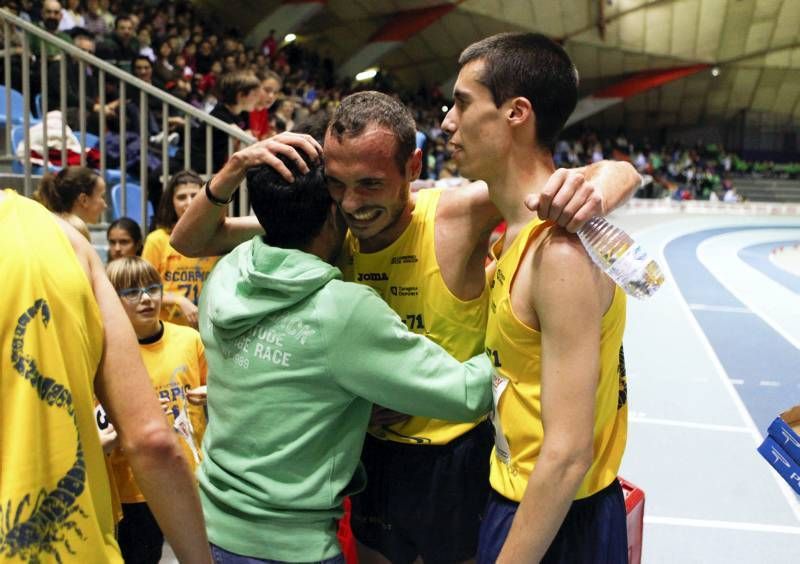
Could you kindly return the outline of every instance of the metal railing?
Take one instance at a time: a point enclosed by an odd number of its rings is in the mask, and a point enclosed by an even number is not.
[[[248,146],[256,140],[240,129],[216,118],[168,93],[26,21],[0,8],[4,42],[5,128],[5,153],[2,160],[14,161],[16,147],[12,147],[12,57],[20,57],[23,108],[22,125],[24,132],[24,194],[30,196],[33,189],[31,181],[32,173],[30,132],[31,128],[31,63],[38,54],[40,76],[41,116],[43,131],[43,169],[47,172],[49,158],[47,121],[48,105],[48,74],[51,64],[58,64],[59,88],[59,103],[61,114],[61,163],[67,163],[67,55],[78,63],[78,99],[79,142],[81,146],[80,163],[85,166],[87,133],[86,84],[87,68],[96,69],[98,82],[99,126],[99,170],[102,177],[107,178],[107,150],[106,85],[107,75],[119,80],[119,132],[121,215],[127,215],[126,121],[127,87],[139,90],[139,170],[141,222],[143,229],[147,229],[147,224],[149,128],[149,96],[162,101],[161,179],[165,186],[169,178],[170,166],[168,131],[169,110],[174,109],[184,117],[183,136],[183,169],[191,168],[192,119],[199,123],[197,135],[205,134],[205,171],[199,171],[207,177],[213,174],[212,143],[214,129],[228,136],[228,157],[232,152],[236,141]],[[243,185],[239,192],[239,210],[243,215],[249,209],[246,189]],[[11,32],[20,32],[21,48],[12,53]],[[40,53],[34,53],[31,48],[31,37],[40,38]],[[57,48],[60,52],[57,58],[48,55],[48,45]]]

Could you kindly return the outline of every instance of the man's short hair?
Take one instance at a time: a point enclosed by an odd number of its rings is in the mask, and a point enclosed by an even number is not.
[[[385,94],[375,91],[363,91],[345,97],[335,111],[328,129],[335,138],[339,141],[346,137],[356,137],[360,135],[370,126],[377,126],[391,131],[397,141],[397,148],[395,159],[401,173],[404,172],[406,163],[413,153],[416,147],[416,124],[410,111],[399,101]]]
[[[256,76],[251,71],[234,71],[223,75],[220,79],[219,86],[220,99],[222,103],[230,105],[236,104],[238,94],[246,95],[260,86],[260,82]]]
[[[114,25],[114,29],[117,29],[121,21],[128,21],[132,23],[133,23],[133,19],[132,18],[129,14],[125,13],[121,14],[116,17]]]
[[[513,97],[525,97],[531,102],[536,120],[536,134],[538,145],[552,150],[558,135],[577,104],[578,90],[578,73],[565,50],[559,45],[542,34],[518,32],[497,34],[472,44],[463,51],[459,58],[459,65],[463,66],[472,61],[484,61],[483,72],[478,81],[488,88],[497,107]]]
[[[252,208],[259,222],[265,231],[264,242],[272,246],[293,249],[303,249],[319,234],[325,222],[333,202],[328,191],[321,161],[313,162],[301,151],[300,152],[309,167],[309,173],[301,174],[294,162],[283,155],[277,155],[293,174],[294,182],[288,182],[270,166],[264,165],[250,169],[247,174],[247,183]]]
[[[87,29],[79,26],[75,26],[67,32],[75,42],[76,39],[83,38],[93,41],[95,41],[95,35]]]

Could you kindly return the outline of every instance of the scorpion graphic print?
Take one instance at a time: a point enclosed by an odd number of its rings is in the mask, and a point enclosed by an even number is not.
[[[37,492],[30,492],[16,500],[0,500],[0,556],[4,559],[18,559],[35,564],[47,555],[46,560],[62,563],[62,556],[66,553],[74,555],[73,543],[85,542],[86,538],[80,527],[80,521],[88,518],[77,502],[86,487],[86,465],[70,388],[40,372],[35,358],[25,353],[25,337],[28,326],[39,319],[46,329],[51,321],[51,312],[46,300],[38,299],[19,316],[12,341],[11,360],[15,373],[30,384],[31,392],[49,408],[63,410],[72,421],[77,439],[77,444],[74,463],[64,473],[51,491],[43,487]]]

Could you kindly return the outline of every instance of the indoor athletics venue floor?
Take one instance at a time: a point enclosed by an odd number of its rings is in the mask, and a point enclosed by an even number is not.
[[[726,209],[721,205],[674,214],[675,203],[646,209],[629,207],[613,215],[612,221],[628,230],[661,265],[668,280],[659,292],[647,302],[629,298],[625,348],[628,375],[629,439],[620,474],[645,491],[643,563],[800,563],[800,499],[756,451],[775,415],[800,401],[800,207],[746,204]]]

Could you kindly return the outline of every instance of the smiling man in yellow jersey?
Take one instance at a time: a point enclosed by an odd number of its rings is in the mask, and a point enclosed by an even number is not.
[[[526,194],[542,192],[553,172],[552,145],[577,101],[577,72],[562,48],[542,35],[517,33],[496,35],[469,46],[458,60],[462,66],[454,90],[455,105],[442,124],[458,151],[455,156],[464,173],[486,179],[491,197],[508,224],[505,236],[493,248],[496,270],[492,282],[485,350],[495,362],[495,447],[490,458],[492,496],[481,529],[478,562],[513,562],[620,563],[627,561],[625,509],[621,488],[616,478],[626,441],[627,413],[621,346],[625,323],[625,295],[591,261],[577,237],[556,224],[542,221],[521,203]]]
[[[480,182],[455,190],[428,190],[410,195],[410,184],[419,174],[422,153],[414,148],[414,119],[397,100],[376,92],[364,92],[345,98],[333,118],[325,139],[326,172],[332,197],[338,203],[351,230],[343,271],[354,281],[369,284],[379,292],[414,331],[428,335],[461,360],[482,349],[488,294],[485,282],[484,263],[489,235],[501,217],[489,199],[486,185]],[[467,562],[476,552],[478,527],[488,493],[488,455],[491,444],[488,430],[477,423],[461,424],[425,418],[404,418],[400,423],[374,425],[363,454],[369,477],[367,490],[354,500],[353,529],[361,544],[360,557],[363,562],[413,562],[419,555],[424,562]],[[173,231],[172,243],[184,254],[220,254],[263,230],[247,218],[225,218],[220,203],[230,197],[250,163],[267,163],[281,171],[275,152],[295,156],[291,145],[304,146],[313,141],[300,135],[285,134],[238,152],[197,197]],[[554,172],[541,196],[539,210],[571,228],[617,205],[633,191],[640,179],[628,163],[600,163],[589,168]]]

